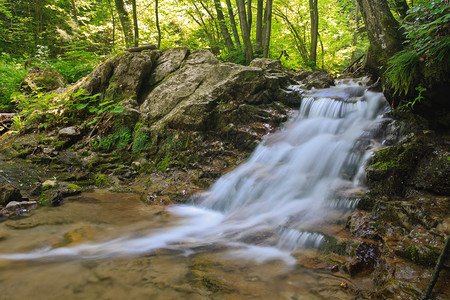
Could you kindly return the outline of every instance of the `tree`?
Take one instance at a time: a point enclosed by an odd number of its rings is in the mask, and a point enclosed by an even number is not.
[[[310,59],[309,57],[311,68],[315,68],[316,64],[317,54],[318,30],[319,23],[318,6],[318,0],[309,0],[310,17],[311,21],[311,32],[310,53]]]
[[[240,38],[238,32],[235,19],[232,5],[230,0],[226,0],[230,23],[235,41],[236,44],[238,49],[241,49],[242,47],[240,42]]]
[[[126,8],[123,0],[115,0],[115,4],[119,17],[122,27],[122,33],[123,31],[126,46],[129,47],[132,45],[133,39],[133,34],[130,20],[127,9]]]
[[[236,0],[238,11],[240,23],[241,33],[244,45],[244,51],[246,59],[249,63],[253,58],[253,52],[252,45],[250,37],[250,31],[248,27],[247,18],[244,0]],[[272,0],[267,0],[270,1]]]
[[[271,36],[272,14],[272,0],[266,0],[266,5],[264,19],[265,26],[263,30],[264,31],[263,42],[263,57],[268,57],[269,53],[270,40]]]
[[[214,0],[215,10],[216,8],[217,17],[222,36],[229,51],[235,50],[234,49],[234,45],[227,27],[226,24],[221,5],[220,0]]]
[[[262,44],[263,30],[263,20],[264,4],[264,0],[258,0],[257,3],[257,11],[256,26],[255,47],[255,52],[258,54],[262,54],[263,50]]]
[[[158,36],[157,41],[157,45],[158,49],[160,48],[161,40],[161,32],[159,20],[159,4],[158,0],[155,0],[155,13],[156,25]]]
[[[383,75],[380,71],[379,67],[383,67],[391,56],[402,49],[402,43],[403,39],[399,31],[399,24],[393,16],[388,5],[387,0],[357,0],[359,5],[368,34],[370,45],[366,55],[365,66],[366,69],[375,75],[379,76]]]
[[[138,47],[139,45],[139,33],[138,26],[137,13],[136,0],[132,0],[133,21],[134,33],[134,47]]]

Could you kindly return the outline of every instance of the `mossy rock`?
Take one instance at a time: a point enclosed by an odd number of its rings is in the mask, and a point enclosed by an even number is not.
[[[32,94],[40,92],[47,92],[52,91],[65,86],[66,82],[63,76],[53,69],[46,69],[35,66],[33,66],[30,70],[28,74],[24,79],[20,87],[20,91],[27,94]]]

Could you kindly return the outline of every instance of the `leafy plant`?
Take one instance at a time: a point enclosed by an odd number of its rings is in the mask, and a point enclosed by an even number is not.
[[[102,137],[97,140],[93,140],[89,143],[94,149],[102,151],[108,152],[116,150],[121,150],[127,147],[127,146],[131,141],[131,130],[126,127],[121,127],[115,132],[105,137]]]
[[[417,67],[419,62],[419,57],[418,53],[414,50],[404,50],[395,54],[387,63],[387,67],[385,72],[387,83],[391,85],[395,89],[395,94],[399,93],[400,94],[404,93],[405,95],[408,94]]]
[[[27,71],[23,67],[22,63],[20,61],[13,58],[7,53],[2,53],[0,57],[0,105],[3,105],[4,108],[6,108],[10,105],[11,101],[11,95],[15,93],[19,88],[21,83],[26,75]]]

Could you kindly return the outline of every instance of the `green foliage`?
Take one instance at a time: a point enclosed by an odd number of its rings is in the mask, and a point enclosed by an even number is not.
[[[148,149],[153,146],[156,140],[156,136],[152,139],[150,139],[150,137],[149,133],[141,128],[142,124],[138,123],[135,127],[135,130],[133,138],[132,150],[134,153],[138,153]]]
[[[6,108],[9,106],[11,99],[11,95],[18,90],[22,81],[26,75],[26,71],[20,61],[15,59],[6,53],[2,53],[0,57],[0,108]]]
[[[441,1],[431,1],[419,4],[410,9],[402,25],[406,38],[404,50],[399,52],[389,59],[387,63],[386,76],[388,84],[399,94],[404,93],[405,95],[415,90],[419,91],[419,95],[410,106],[422,99],[423,88],[414,86],[414,78],[418,65],[422,60],[430,68],[436,67],[447,70],[450,64],[450,57],[449,53],[450,45],[450,33],[449,26],[450,22],[449,5]]]
[[[64,76],[68,83],[72,83],[89,74],[95,67],[100,61],[100,57],[94,53],[88,52],[82,49],[77,50],[66,52],[63,56],[59,56],[54,60],[50,62],[53,67],[61,74]]]
[[[416,103],[417,103],[424,99],[422,93],[426,91],[427,89],[423,87],[419,84],[420,85],[416,87],[416,91],[418,92],[418,96],[412,101],[410,101],[398,107],[399,110],[404,111],[409,111],[413,109]]]
[[[400,93],[408,94],[414,76],[419,62],[419,57],[418,53],[414,50],[402,50],[396,54],[388,60],[385,74],[387,83],[391,85],[395,89],[395,94],[397,93],[402,94]]]
[[[428,2],[417,5],[408,11],[408,15],[405,20],[402,26],[406,31],[406,43],[420,55],[424,56],[429,64],[444,62],[448,65],[449,61],[450,38],[449,35],[450,14],[448,12],[450,5],[442,1],[433,0]]]
[[[105,137],[101,137],[97,140],[92,140],[89,144],[96,150],[110,152],[116,150],[122,150],[126,148],[131,141],[131,130],[126,127],[121,127],[115,132]]]
[[[178,152],[183,150],[187,148],[187,143],[185,144],[180,140],[179,133],[175,131],[166,131],[166,137],[163,141],[160,152],[162,157],[156,164],[157,169],[161,171],[165,171],[170,164],[179,162],[176,159]]]

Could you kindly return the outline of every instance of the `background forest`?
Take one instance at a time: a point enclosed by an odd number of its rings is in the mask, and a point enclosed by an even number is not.
[[[245,64],[255,57],[279,58],[286,67],[296,70],[301,68],[324,69],[332,73],[337,73],[363,54],[369,45],[366,32],[356,0],[265,0],[236,0],[55,0],[0,0],[0,104],[7,107],[13,94],[17,89],[31,64],[55,69],[63,75],[70,84],[87,74],[101,61],[127,47],[156,43],[162,49],[185,45],[191,49],[206,48],[210,50],[221,60]],[[408,9],[417,14],[436,1],[388,0],[392,13],[399,21],[406,20]],[[412,19],[403,24],[411,24]]]

